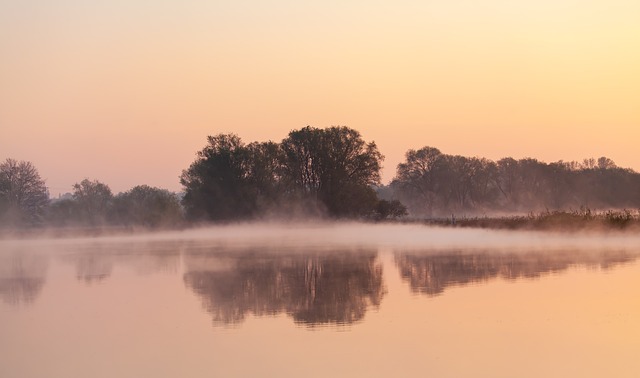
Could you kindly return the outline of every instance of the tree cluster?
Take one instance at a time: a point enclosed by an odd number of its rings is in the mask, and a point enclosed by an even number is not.
[[[9,228],[53,226],[90,227],[115,226],[158,228],[173,227],[183,223],[183,212],[178,196],[163,189],[153,188],[145,185],[137,186],[126,192],[114,195],[109,187],[103,183],[86,179],[73,185],[73,193],[56,200],[49,200],[49,193],[44,181],[32,163],[8,159],[0,164],[0,226]]]
[[[86,179],[74,185],[71,197],[52,202],[47,211],[48,222],[59,226],[80,226],[91,227],[114,226],[157,228],[165,228],[179,226],[183,220],[183,212],[179,201],[176,195],[166,190],[150,187],[146,185],[137,186],[125,192],[113,195],[110,188],[105,184],[95,180]]]
[[[292,132],[280,143],[269,142],[244,144],[239,137],[233,134],[221,134],[208,137],[208,143],[197,155],[197,159],[182,173],[180,180],[185,189],[183,203],[188,218],[195,220],[227,220],[263,216],[271,213],[290,214],[299,211],[314,215],[324,214],[334,217],[383,217],[377,210],[381,205],[372,186],[380,184],[380,171],[383,158],[374,142],[366,143],[358,131],[345,127],[334,127],[323,129],[308,126]],[[402,209],[385,209],[384,217],[402,214]],[[388,206],[403,206],[395,202],[388,202]]]
[[[403,163],[398,165],[396,177],[384,191],[386,197],[398,199],[407,205],[411,214],[415,216],[440,217],[449,216],[453,213],[474,215],[490,212],[525,212],[589,207],[593,209],[630,208],[640,207],[640,175],[632,170],[617,167],[613,161],[605,157],[598,159],[586,159],[581,163],[560,161],[548,164],[531,158],[521,159],[505,158],[496,162],[481,158],[447,155],[432,147],[425,147],[418,150],[409,150]]]
[[[86,179],[74,185],[72,194],[62,200],[50,201],[47,187],[32,163],[8,159],[0,164],[0,226],[16,227],[46,225],[95,227],[113,225],[121,226],[172,227],[182,223],[185,217],[190,221],[230,221],[275,216],[328,216],[334,218],[394,219],[405,216],[441,218],[452,214],[473,215],[504,213],[520,213],[587,208],[598,210],[640,208],[640,174],[620,167],[606,157],[575,162],[544,163],[532,158],[520,159],[506,158],[496,161],[480,158],[444,154],[436,148],[428,147],[407,151],[405,161],[398,165],[396,176],[388,186],[380,186],[380,171],[383,157],[374,142],[365,142],[357,130],[339,126],[322,129],[308,126],[291,132],[280,142],[256,142],[245,144],[236,134],[220,134],[208,137],[206,146],[197,153],[196,160],[179,176],[185,192],[182,200],[168,191],[142,185],[115,196],[106,184]]]

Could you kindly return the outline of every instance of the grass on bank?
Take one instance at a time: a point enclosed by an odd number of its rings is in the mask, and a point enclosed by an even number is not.
[[[564,230],[578,231],[585,230],[640,230],[640,210],[635,211],[629,210],[612,210],[597,212],[585,208],[580,210],[566,211],[544,211],[536,214],[532,212],[526,215],[516,216],[488,217],[462,217],[458,218],[454,215],[450,218],[426,220],[422,220],[421,223],[443,226],[456,227],[467,227],[497,229],[519,230],[520,229],[557,231]]]

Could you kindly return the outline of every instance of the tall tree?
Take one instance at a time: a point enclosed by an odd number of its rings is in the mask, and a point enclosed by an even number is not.
[[[438,190],[437,186],[439,181],[436,176],[436,166],[443,157],[442,153],[437,148],[429,147],[424,147],[418,150],[409,150],[405,155],[406,161],[398,165],[397,170],[397,175],[393,182],[392,186],[397,187],[404,195],[405,201],[421,214],[433,215]]]
[[[12,159],[6,159],[0,166],[0,218],[4,224],[36,224],[41,222],[43,218],[44,212],[49,202],[49,196],[47,187],[33,164],[26,161],[19,161]]]
[[[254,212],[262,210],[271,209],[278,206],[281,198],[286,191],[282,181],[282,175],[283,171],[282,167],[283,157],[282,150],[279,144],[270,141],[268,142],[254,142],[247,145],[245,149],[246,178],[247,180],[246,185],[248,185]]]
[[[102,225],[107,222],[113,199],[113,195],[109,186],[97,180],[84,179],[79,183],[73,184],[73,198],[76,202],[77,206],[78,216],[81,222],[83,222],[87,225]]]
[[[182,222],[182,210],[178,199],[176,195],[166,190],[150,187],[146,185],[141,185],[133,188],[126,192],[118,194],[114,199],[112,216],[114,221],[120,224],[127,225],[136,225],[154,228],[176,226]]]
[[[288,137],[283,140],[281,144],[284,154],[284,172],[288,185],[296,189],[299,193],[308,197],[318,199],[322,184],[321,180],[322,166],[320,154],[322,143],[322,130],[308,126],[299,130],[294,130],[289,133]]]
[[[273,195],[273,185],[277,178],[278,154],[277,144],[269,143],[253,143],[246,146],[236,134],[219,134],[215,136],[209,136],[207,146],[197,153],[197,158],[180,177],[180,182],[185,188],[185,195],[183,201],[188,218],[196,220],[219,220],[250,217],[258,210],[258,198]]]
[[[365,215],[373,210],[378,200],[372,186],[380,183],[380,175],[381,163],[384,158],[377,148],[375,142],[366,143],[358,131],[342,126],[319,129],[308,126],[302,129],[292,131],[282,142],[285,160],[283,168],[285,177],[294,190],[306,197],[317,201],[326,207],[330,215],[339,217]]]

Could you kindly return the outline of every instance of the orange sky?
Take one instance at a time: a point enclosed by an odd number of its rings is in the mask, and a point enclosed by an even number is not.
[[[337,1],[327,0],[320,2],[238,0],[233,2],[175,1],[146,2],[137,0],[101,2],[71,0],[0,2],[0,157],[33,161],[54,194],[71,191],[71,185],[87,177],[104,181],[117,193],[142,183],[180,191],[178,176],[204,144],[206,135],[227,132],[237,132],[245,141],[282,140],[290,130],[308,125],[319,126],[344,125],[360,130],[366,140],[375,140],[386,157],[383,179],[389,181],[407,149],[433,145],[446,153],[488,157],[535,157],[545,161],[572,160],[606,155],[622,166],[640,169],[640,3],[636,0],[581,1],[561,0]]]

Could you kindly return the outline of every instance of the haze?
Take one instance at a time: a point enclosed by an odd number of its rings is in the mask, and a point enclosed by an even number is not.
[[[572,250],[588,251],[627,250],[637,254],[640,236],[635,233],[615,232],[554,232],[448,228],[409,224],[370,224],[355,222],[335,222],[299,221],[295,223],[277,222],[262,222],[240,223],[220,226],[193,228],[185,230],[134,234],[121,236],[81,237],[58,239],[50,239],[44,231],[40,238],[7,240],[0,241],[0,245],[9,248],[48,246],[90,243],[97,246],[106,243],[187,243],[191,245],[201,244],[226,249],[256,248],[266,250],[306,253],[310,250],[329,250],[390,249],[412,251],[465,251],[498,253],[503,252],[552,252]]]
[[[531,156],[548,162],[607,156],[621,166],[640,170],[637,141],[640,136],[640,111],[637,102],[640,85],[640,2],[623,0],[599,1],[546,0],[525,1],[369,2],[365,1],[301,3],[288,1],[184,2],[111,1],[103,2],[52,1],[0,1],[0,155],[35,163],[53,195],[71,191],[71,185],[87,177],[100,179],[118,193],[141,183],[180,191],[178,177],[204,145],[206,135],[232,131],[248,141],[281,140],[289,131],[308,124],[318,127],[344,125],[360,130],[366,140],[375,140],[386,158],[382,181],[389,181],[407,149],[428,145],[437,147],[445,153],[492,158]]]

